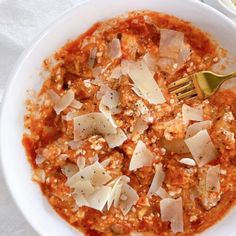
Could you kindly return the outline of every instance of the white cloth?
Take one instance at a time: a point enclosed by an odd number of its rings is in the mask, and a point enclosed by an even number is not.
[[[28,47],[29,43],[49,24],[62,14],[62,13],[80,2],[82,0],[0,0],[0,98],[1,100],[2,93],[6,88],[8,76],[14,64],[24,49]],[[7,189],[0,168],[0,236],[36,236],[37,234],[26,221],[15,205]]]

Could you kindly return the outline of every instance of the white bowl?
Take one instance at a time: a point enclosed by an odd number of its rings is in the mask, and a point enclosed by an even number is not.
[[[229,0],[204,0],[204,2],[212,6],[220,11],[226,15],[234,21],[236,22],[236,8],[235,6],[235,10],[227,4]]]
[[[26,90],[29,88],[38,88],[42,82],[39,75],[40,70],[43,59],[50,55],[66,43],[68,39],[72,39],[79,35],[87,29],[94,23],[105,18],[113,17],[128,11],[147,9],[168,13],[189,21],[203,30],[210,33],[222,46],[230,51],[236,52],[236,26],[227,18],[222,14],[210,7],[197,1],[189,0],[121,0],[117,1],[105,0],[93,0],[87,1],[66,13],[63,17],[58,20],[43,33],[20,58],[11,76],[11,80],[2,105],[1,124],[1,129],[0,133],[1,143],[2,165],[4,174],[11,193],[16,203],[25,217],[40,235],[55,236],[63,236],[82,235],[59,217],[52,209],[44,198],[38,186],[31,181],[31,169],[29,164],[26,159],[24,149],[21,143],[21,138],[23,130],[24,103],[26,98]],[[235,231],[236,209],[230,212],[222,221],[203,233],[203,235],[208,236],[212,235],[219,236],[226,236],[235,235]]]

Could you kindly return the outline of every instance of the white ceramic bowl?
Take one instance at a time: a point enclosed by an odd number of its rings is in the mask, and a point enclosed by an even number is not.
[[[87,29],[94,23],[105,18],[113,17],[128,11],[147,9],[168,13],[189,21],[203,30],[210,33],[221,45],[231,51],[236,52],[236,26],[227,18],[222,14],[212,8],[197,1],[189,0],[121,0],[117,1],[105,0],[92,0],[87,1],[66,13],[63,17],[58,20],[43,33],[20,58],[11,76],[11,80],[2,105],[1,124],[0,139],[1,137],[1,153],[3,170],[8,186],[15,201],[25,217],[39,234],[43,236],[64,236],[81,235],[58,216],[51,208],[43,196],[38,186],[31,181],[31,169],[29,164],[26,159],[24,149],[21,143],[21,139],[23,128],[24,103],[26,98],[26,89],[31,88],[38,88],[42,82],[40,78],[39,73],[43,59],[50,55],[66,43],[68,39],[72,39],[79,35]],[[225,218],[213,227],[202,234],[206,236],[226,236],[235,235],[235,231],[236,209],[230,212]]]
[[[232,7],[231,8],[229,2],[231,1],[229,0],[205,0],[203,1],[217,9],[229,17],[234,21],[236,22],[236,6],[234,10]]]

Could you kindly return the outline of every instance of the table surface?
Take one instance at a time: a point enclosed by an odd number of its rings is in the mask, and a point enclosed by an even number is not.
[[[66,10],[79,3],[82,0],[4,0],[0,0],[0,75],[0,101],[3,93],[6,88],[7,78],[17,58],[35,36],[51,22]],[[34,236],[38,235],[26,221],[21,213],[16,206],[11,197],[6,185],[0,167],[0,236]],[[51,9],[52,3],[55,7],[50,15],[45,9]],[[23,37],[24,33],[29,37]]]

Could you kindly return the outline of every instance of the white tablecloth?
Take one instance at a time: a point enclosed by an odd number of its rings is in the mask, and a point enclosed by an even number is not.
[[[9,73],[17,59],[23,50],[28,47],[29,43],[51,22],[66,10],[79,3],[82,0],[0,0],[0,99],[1,101],[2,92],[5,90]],[[0,236],[35,236],[37,234],[25,220],[20,212],[15,205],[5,185],[1,171],[0,172]]]
[[[0,0],[0,98],[1,100],[2,93],[6,88],[9,73],[17,59],[24,49],[28,47],[29,44],[44,28],[58,17],[65,11],[77,4],[80,0]],[[26,221],[15,205],[9,193],[5,183],[0,168],[0,236],[34,236],[38,235]]]

